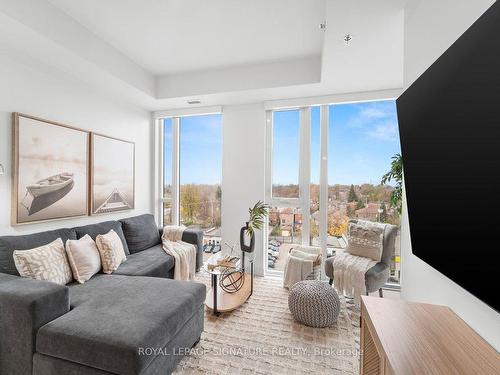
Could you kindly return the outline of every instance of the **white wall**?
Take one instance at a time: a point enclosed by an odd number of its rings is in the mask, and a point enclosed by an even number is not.
[[[113,101],[113,100],[89,88],[83,83],[32,59],[28,56],[4,46],[0,46],[0,161],[6,168],[6,175],[0,175],[0,235],[30,233],[65,226],[75,226],[88,223],[114,219],[152,211],[152,142],[150,112]],[[11,113],[16,111],[90,130],[136,142],[136,181],[135,210],[118,214],[72,219],[12,227],[10,222],[11,204]]]
[[[239,242],[239,231],[248,219],[248,208],[254,205],[258,200],[265,201],[265,111],[262,103],[237,106],[224,106],[223,111],[223,150],[222,173],[222,238],[229,243]],[[255,260],[255,273],[262,276],[264,272],[262,232],[260,230],[256,235]]]
[[[409,2],[405,20],[405,87],[407,87],[425,71],[494,1],[490,0],[476,0],[472,1],[464,0],[424,0]],[[402,222],[402,298],[410,300],[445,305],[451,308],[475,330],[498,350],[500,350],[500,315],[464,289],[412,254],[409,230],[408,216],[405,211]],[[464,270],[464,272],[474,272],[478,270]],[[490,286],[493,294],[495,291],[494,286]]]

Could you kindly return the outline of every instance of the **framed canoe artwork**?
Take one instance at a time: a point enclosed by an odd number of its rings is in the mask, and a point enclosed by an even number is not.
[[[13,165],[12,192],[12,224],[16,225],[88,215],[89,199],[89,164],[90,158],[89,151],[90,133],[70,126],[18,113],[13,113],[13,150],[12,161]]]
[[[135,197],[135,143],[92,133],[91,148],[91,156],[92,160],[91,165],[91,191],[92,195],[91,202],[91,214],[95,215],[133,209]]]

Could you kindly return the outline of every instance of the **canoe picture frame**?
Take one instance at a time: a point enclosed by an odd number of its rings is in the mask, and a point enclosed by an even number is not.
[[[90,132],[64,124],[20,113],[14,112],[12,116],[12,156],[11,225],[18,225],[27,224],[78,217],[88,216],[90,196],[89,192],[90,172]]]
[[[128,141],[96,133],[91,133],[90,151],[91,159],[91,179],[90,188],[91,192],[90,207],[90,215],[99,215],[129,210],[133,210],[135,206],[135,143]]]

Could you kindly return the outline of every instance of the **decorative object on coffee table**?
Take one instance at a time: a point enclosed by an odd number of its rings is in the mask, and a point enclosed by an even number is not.
[[[219,284],[222,289],[223,290],[228,293],[235,293],[239,291],[243,287],[245,280],[245,274],[243,270],[237,270],[230,268],[226,268],[221,275],[220,279]]]
[[[253,251],[254,243],[254,238],[255,230],[261,230],[264,224],[264,220],[268,215],[269,205],[265,204],[261,201],[259,201],[251,208],[249,208],[249,221],[247,222],[245,227],[241,228],[240,233],[240,242],[242,249],[242,251],[251,252]],[[243,234],[246,233],[252,239],[249,246],[245,245],[244,237]]]
[[[244,272],[245,266],[245,253],[253,253],[255,245],[255,230],[261,230],[264,224],[264,220],[266,216],[268,216],[269,205],[266,204],[259,200],[253,207],[249,208],[249,220],[244,227],[240,228],[240,245],[242,252],[242,267]],[[246,243],[249,238],[249,244]],[[253,274],[253,268],[252,269],[252,276]],[[253,267],[253,261],[251,266]]]
[[[297,321],[308,326],[320,328],[321,327],[328,327],[334,324],[338,317],[340,310],[340,300],[336,291],[327,284],[320,281],[309,280],[305,281],[301,281],[293,285],[290,289],[288,301],[290,311]]]

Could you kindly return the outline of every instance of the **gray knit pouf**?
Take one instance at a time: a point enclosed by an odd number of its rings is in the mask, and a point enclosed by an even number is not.
[[[295,284],[290,288],[288,300],[289,309],[296,320],[303,324],[313,327],[327,327],[333,325],[336,321],[339,314],[340,306],[340,301],[337,292],[330,286],[326,283],[314,280],[301,281]]]

